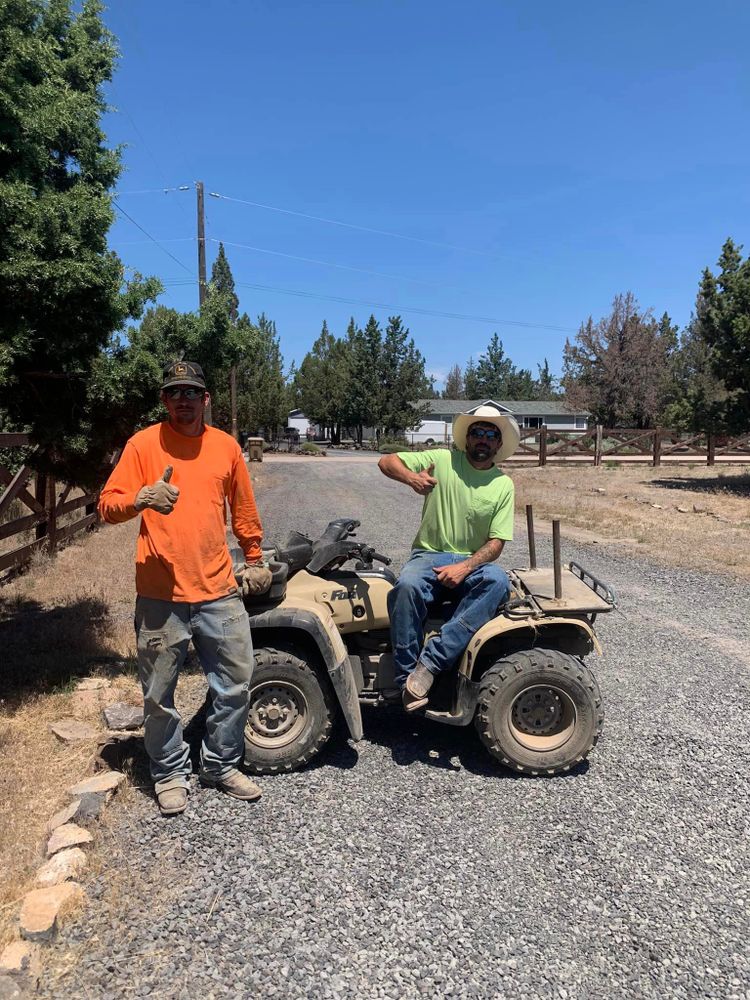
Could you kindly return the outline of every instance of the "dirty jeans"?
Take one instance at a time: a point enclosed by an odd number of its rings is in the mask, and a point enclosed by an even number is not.
[[[458,587],[450,589],[439,583],[432,568],[463,562],[467,557],[463,555],[414,549],[397,582],[388,596],[396,684],[401,688],[419,659],[433,675],[448,669],[458,662],[474,633],[494,616],[500,604],[508,599],[510,586],[507,574],[496,564],[485,564],[473,570]],[[457,600],[458,604],[451,618],[422,648],[428,603],[447,599]]]
[[[201,773],[212,780],[220,780],[239,765],[244,747],[244,732],[249,706],[248,694],[253,664],[253,652],[248,615],[238,593],[217,599],[193,604],[160,600],[138,596],[135,613],[139,673],[144,695],[144,719],[145,747],[150,759],[151,774],[158,792],[173,787],[187,787],[191,769],[188,746],[183,739],[182,722],[173,702],[179,672],[192,640],[208,682],[212,700],[201,750]]]

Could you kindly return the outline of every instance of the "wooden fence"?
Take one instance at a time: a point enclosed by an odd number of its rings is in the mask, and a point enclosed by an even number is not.
[[[96,506],[98,499],[98,492],[89,493],[69,499],[72,490],[71,486],[57,483],[52,476],[37,473],[26,463],[13,472],[0,463],[0,487],[4,487],[0,497],[0,542],[33,530],[35,538],[7,551],[0,549],[0,575],[25,564],[37,550],[54,553],[57,546],[77,533],[95,524],[97,520]],[[0,448],[28,447],[30,443],[27,434],[0,433]],[[23,505],[30,512],[6,521],[14,500]],[[67,517],[72,514],[76,515],[72,520]],[[60,524],[64,517],[68,523]]]
[[[686,434],[661,428],[649,429],[611,429],[598,426],[582,431],[558,431],[547,427],[522,429],[520,445],[516,453],[507,461],[511,463],[539,465],[577,463],[599,465],[608,461],[659,466],[664,462],[681,462],[701,460],[711,467],[719,460],[722,464],[750,464],[750,434],[731,437],[706,433]]]

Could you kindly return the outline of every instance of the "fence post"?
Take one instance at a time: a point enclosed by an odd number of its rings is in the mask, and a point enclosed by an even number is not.
[[[716,444],[714,432],[708,432],[707,437],[707,465],[712,467],[715,463],[715,450]]]
[[[46,502],[47,496],[47,475],[41,472],[36,472],[34,494],[38,503],[46,510],[47,506]],[[48,518],[35,526],[35,538],[38,540],[47,536],[48,532]]]
[[[661,441],[662,435],[661,428],[656,428],[653,433],[653,456],[652,465],[655,467],[660,466],[661,462]]]
[[[547,426],[543,425],[540,429],[539,452],[539,466],[546,466],[547,458]]]
[[[596,427],[594,456],[594,466],[601,466],[602,456],[603,428],[601,424],[597,424]]]
[[[56,547],[57,510],[56,483],[55,477],[51,475],[47,477],[47,509],[48,519],[47,523],[48,527],[47,533],[48,539],[48,550],[50,554],[54,554]]]

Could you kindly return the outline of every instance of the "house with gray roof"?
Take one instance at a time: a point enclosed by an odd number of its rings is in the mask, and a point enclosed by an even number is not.
[[[427,411],[418,429],[406,433],[407,440],[411,443],[444,442],[449,444],[452,440],[452,421],[457,414],[471,411],[482,405],[490,404],[513,416],[521,429],[546,427],[557,430],[586,430],[591,413],[585,410],[573,411],[560,400],[542,402],[513,400],[497,401],[490,399],[468,400],[438,399],[420,399],[416,405]]]

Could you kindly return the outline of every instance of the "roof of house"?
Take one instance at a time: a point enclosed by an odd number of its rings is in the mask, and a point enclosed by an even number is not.
[[[544,401],[512,400],[497,401],[485,399],[471,400],[438,399],[423,399],[418,401],[417,405],[429,407],[429,412],[453,415],[468,412],[485,403],[492,403],[512,414],[541,416],[552,415],[588,415],[589,411],[585,410],[573,411],[562,401]]]

